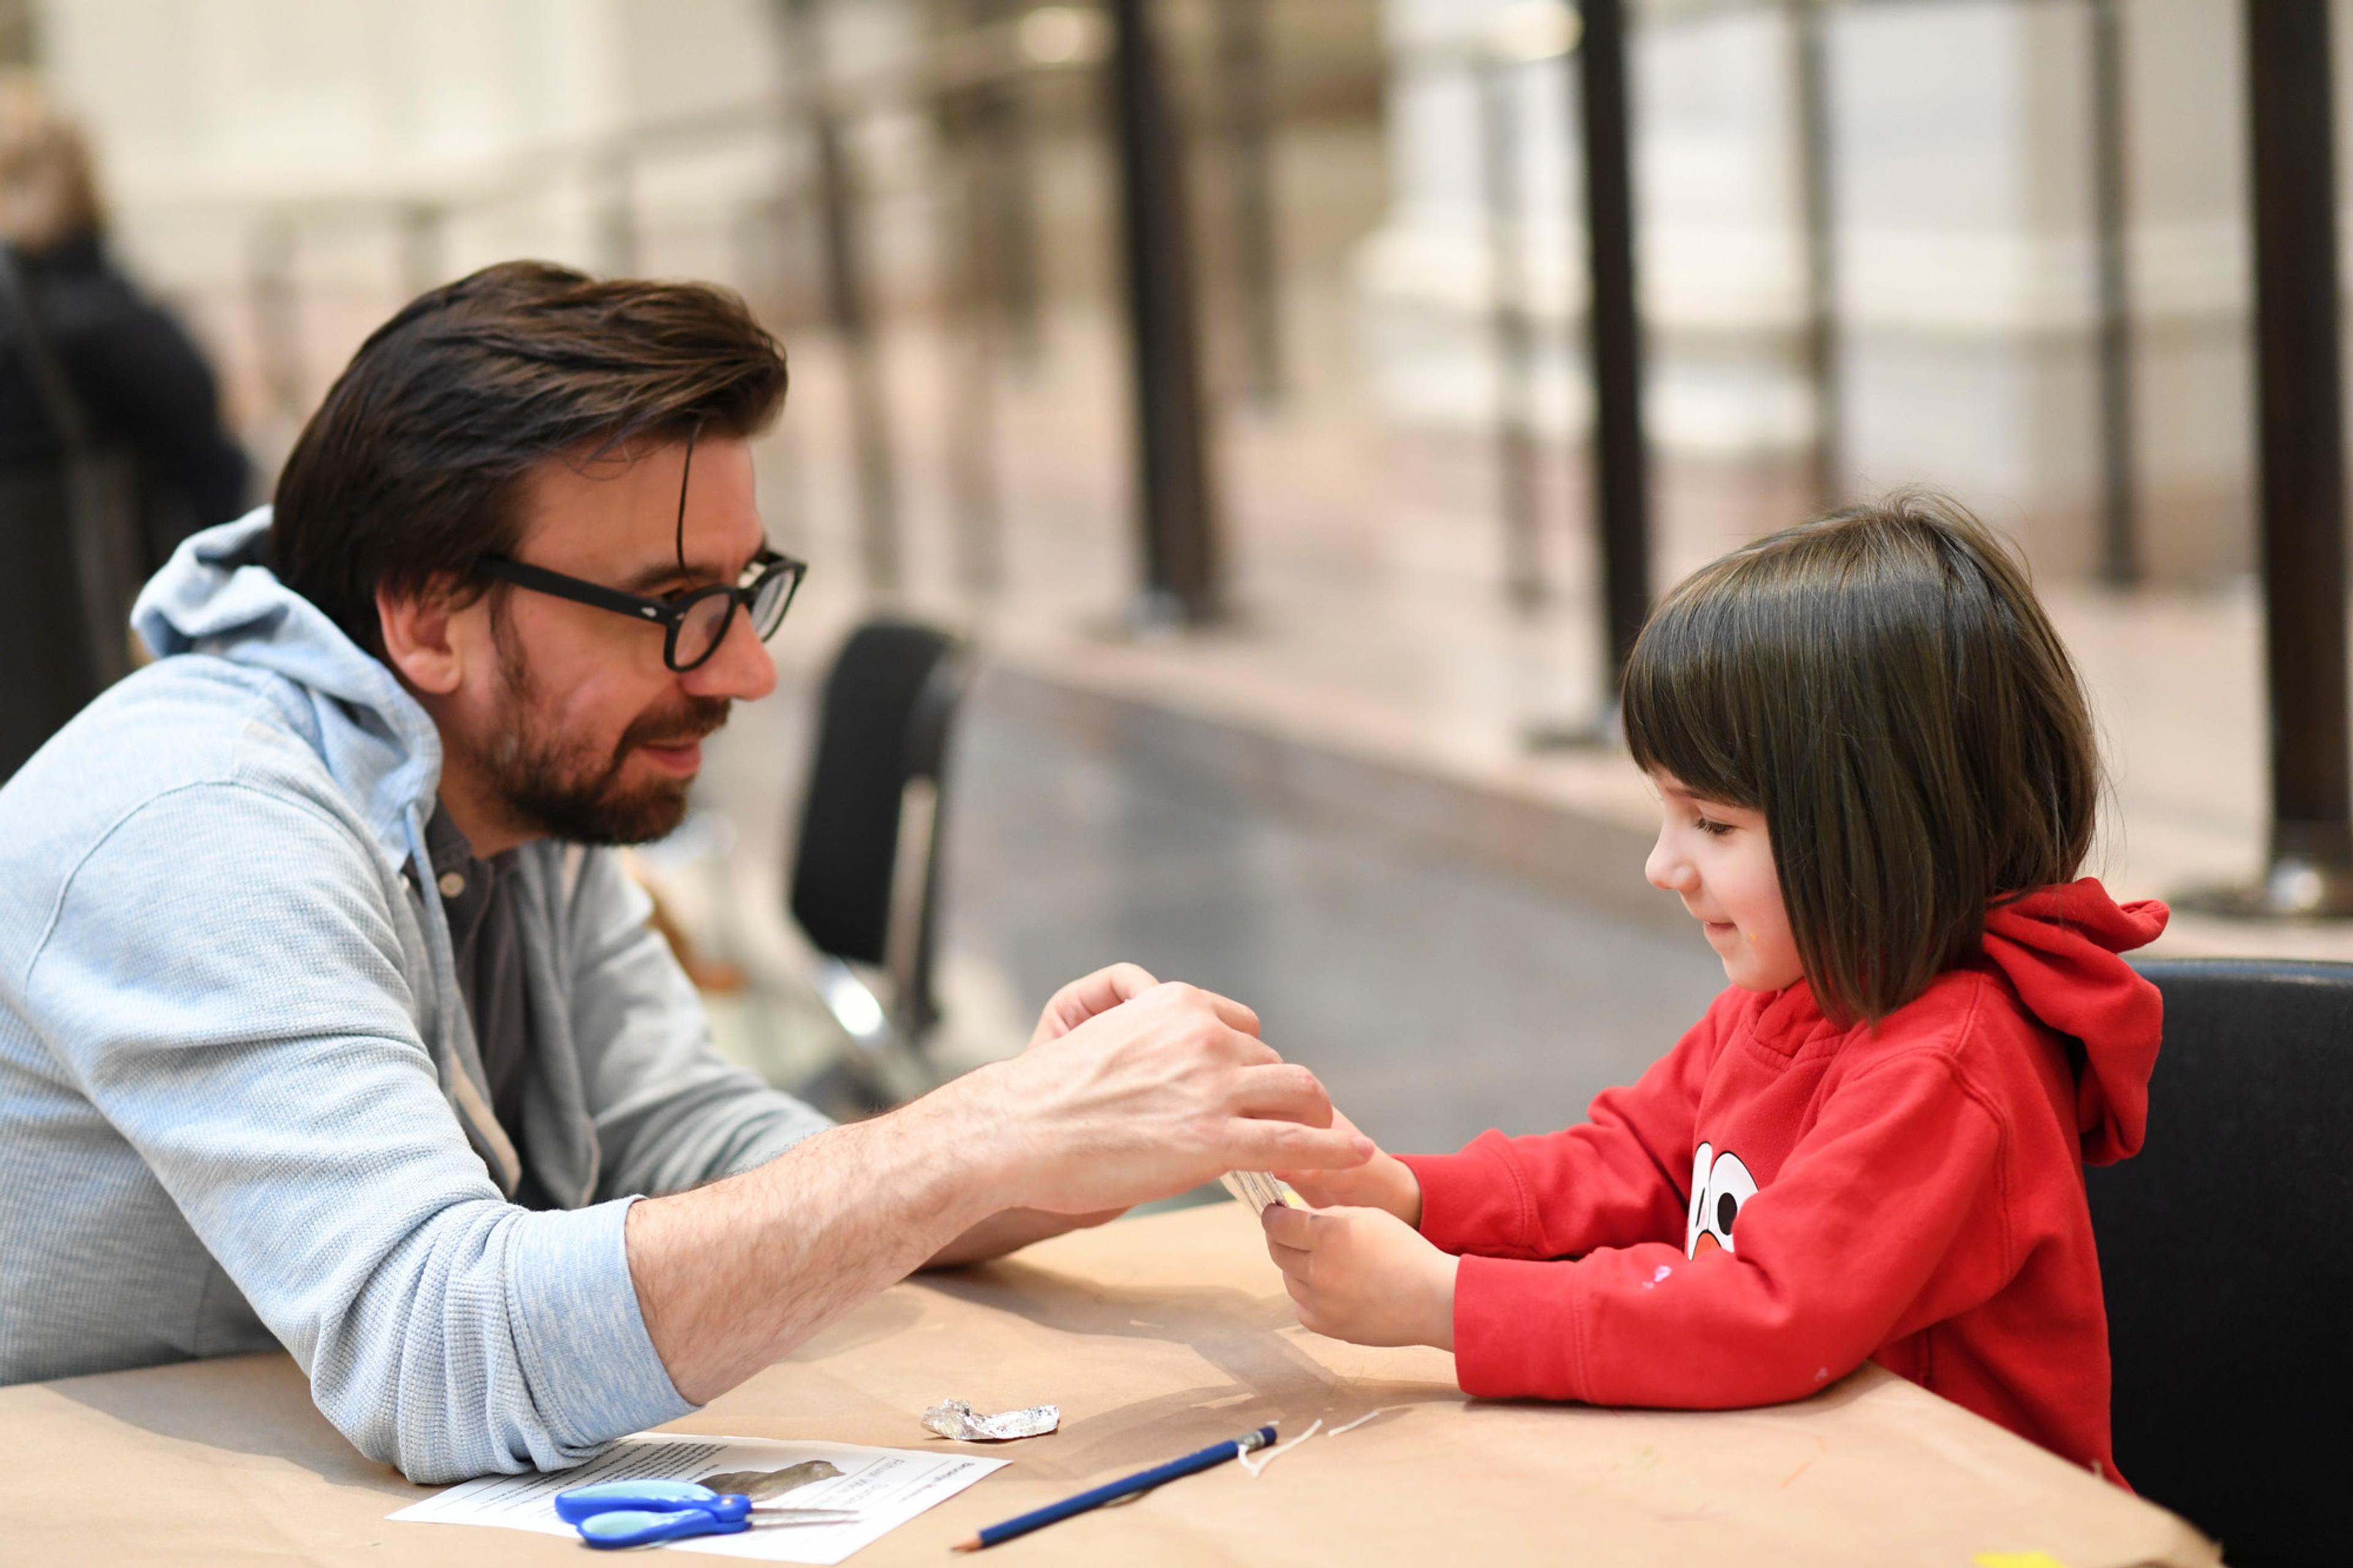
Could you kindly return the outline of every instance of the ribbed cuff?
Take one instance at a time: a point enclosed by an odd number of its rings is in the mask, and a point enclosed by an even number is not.
[[[511,1274],[510,1317],[516,1332],[519,1358],[553,1433],[569,1447],[585,1450],[690,1413],[698,1407],[681,1396],[649,1339],[628,1263],[624,1230],[628,1208],[639,1199],[628,1197],[574,1211],[537,1215],[517,1226]]]
[[[1413,1173],[1419,1185],[1420,1208],[1418,1228],[1424,1237],[1445,1251],[1459,1251],[1455,1239],[1462,1212],[1461,1191],[1469,1178],[1460,1168],[1466,1163],[1463,1156],[1412,1154],[1396,1156]]]
[[[1502,1140],[1491,1131],[1455,1154],[1398,1156],[1416,1176],[1421,1194],[1420,1235],[1442,1250],[1452,1252],[1513,1253],[1524,1250],[1533,1222],[1521,1182],[1506,1153],[1489,1143]]]
[[[1585,1315],[1577,1310],[1574,1263],[1464,1256],[1458,1262],[1454,1298],[1454,1351],[1458,1381],[1464,1393],[1482,1397],[1590,1401],[1591,1392],[1582,1333]]]

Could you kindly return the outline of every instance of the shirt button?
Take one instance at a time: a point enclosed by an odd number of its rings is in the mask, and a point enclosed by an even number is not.
[[[448,871],[438,877],[438,886],[443,897],[453,899],[461,896],[465,891],[467,885],[465,877],[458,871]]]

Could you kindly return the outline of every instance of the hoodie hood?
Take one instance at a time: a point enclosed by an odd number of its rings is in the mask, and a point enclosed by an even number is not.
[[[2141,1148],[2147,1125],[2147,1088],[2161,1039],[2162,1001],[2157,987],[2125,963],[2120,954],[2146,945],[2162,932],[2170,915],[2167,906],[2154,900],[2117,905],[2095,879],[2084,879],[2039,890],[1989,913],[1983,944],[1986,957],[2010,982],[2024,1007],[2044,1026],[2078,1042],[2084,1058],[2077,1076],[2076,1117],[2085,1163],[2105,1165],[2130,1156]]]
[[[314,605],[280,582],[266,564],[272,510],[268,507],[188,537],[142,592],[132,612],[132,627],[157,658],[187,654],[207,655],[282,677],[302,689],[313,710],[317,744],[336,784],[366,818],[378,843],[396,865],[410,858],[415,845],[413,814],[428,815],[442,761],[438,734],[430,718],[382,662],[357,646]]]

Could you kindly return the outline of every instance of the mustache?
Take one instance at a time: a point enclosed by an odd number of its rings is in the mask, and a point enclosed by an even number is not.
[[[650,712],[632,722],[617,743],[615,756],[617,763],[640,746],[676,746],[696,742],[727,724],[733,705],[732,700],[717,698],[690,699],[680,707]]]

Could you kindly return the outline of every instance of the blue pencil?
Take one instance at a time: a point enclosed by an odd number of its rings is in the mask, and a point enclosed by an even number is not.
[[[957,1552],[973,1552],[999,1543],[1070,1517],[1268,1447],[1276,1440],[1276,1426],[1271,1423],[1241,1436],[1219,1442],[1197,1452],[982,1530],[954,1546]]]

